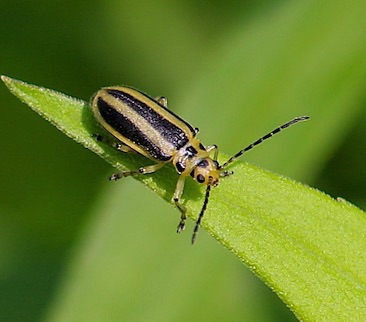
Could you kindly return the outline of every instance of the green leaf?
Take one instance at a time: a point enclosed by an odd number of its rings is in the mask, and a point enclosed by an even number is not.
[[[281,299],[290,307],[299,318],[310,320],[361,320],[366,314],[366,220],[365,213],[342,199],[336,200],[317,190],[248,164],[238,161],[231,168],[236,174],[222,180],[219,186],[213,190],[208,209],[202,225],[205,229],[230,250],[278,294]],[[70,137],[101,156],[118,169],[134,169],[142,165],[145,159],[140,156],[120,153],[95,141],[90,134],[100,131],[93,118],[87,103],[69,97],[57,92],[2,76],[2,79],[12,93]],[[153,175],[138,178],[159,195],[169,201],[173,193],[177,176],[172,167],[168,166]],[[189,180],[184,193],[184,202],[188,209],[188,215],[195,218],[201,208],[204,195],[204,188]],[[220,159],[227,159],[222,154]]]

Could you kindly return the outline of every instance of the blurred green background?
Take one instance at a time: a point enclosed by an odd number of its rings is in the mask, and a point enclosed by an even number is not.
[[[246,156],[245,160],[319,188],[336,197],[343,197],[362,208],[366,206],[365,142],[366,100],[366,1],[229,1],[93,1],[15,1],[0,1],[0,73],[87,100],[102,86],[124,84],[139,88],[153,96],[167,95],[171,109],[202,130],[200,136],[204,144],[217,144],[226,154],[232,154],[276,126],[297,115],[310,115],[313,120],[279,136]],[[179,217],[178,211],[131,178],[115,183],[108,182],[107,178],[114,170],[102,160],[66,137],[11,95],[4,86],[0,86],[1,175],[0,190],[0,321],[295,321],[295,317],[274,294],[231,254],[202,230],[195,248],[190,246],[191,221],[186,232],[179,236],[174,233]]]

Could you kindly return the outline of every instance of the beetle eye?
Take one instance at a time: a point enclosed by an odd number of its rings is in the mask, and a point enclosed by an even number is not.
[[[201,174],[199,174],[196,179],[199,183],[204,183],[205,181],[205,177]]]

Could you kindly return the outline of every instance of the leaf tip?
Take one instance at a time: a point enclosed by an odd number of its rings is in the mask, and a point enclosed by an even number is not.
[[[2,81],[5,83],[9,82],[10,80],[10,78],[4,75],[2,75],[0,76]]]
[[[16,82],[16,80],[12,78],[5,75],[0,75],[1,79],[8,88],[10,89],[11,84],[15,82]]]

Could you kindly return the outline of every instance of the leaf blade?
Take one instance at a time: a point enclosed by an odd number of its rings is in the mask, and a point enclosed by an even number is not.
[[[321,314],[329,318],[352,318],[366,316],[366,308],[362,306],[366,293],[365,247],[366,227],[365,213],[344,201],[337,201],[318,191],[280,176],[241,162],[236,162],[233,166],[235,175],[225,180],[213,191],[208,210],[202,225],[219,241],[234,253],[246,264],[289,305],[298,317],[305,319],[318,319]],[[93,123],[90,110],[85,102],[71,98],[59,93],[2,76],[3,80],[13,93],[69,136],[105,158],[117,168],[134,167],[138,159],[115,153],[112,149],[99,146],[91,137],[91,130],[98,128]],[[170,200],[174,189],[174,170],[169,167],[144,180],[146,184],[166,200]],[[185,203],[191,216],[198,213],[202,204],[203,191],[193,182],[188,181],[185,196]]]

